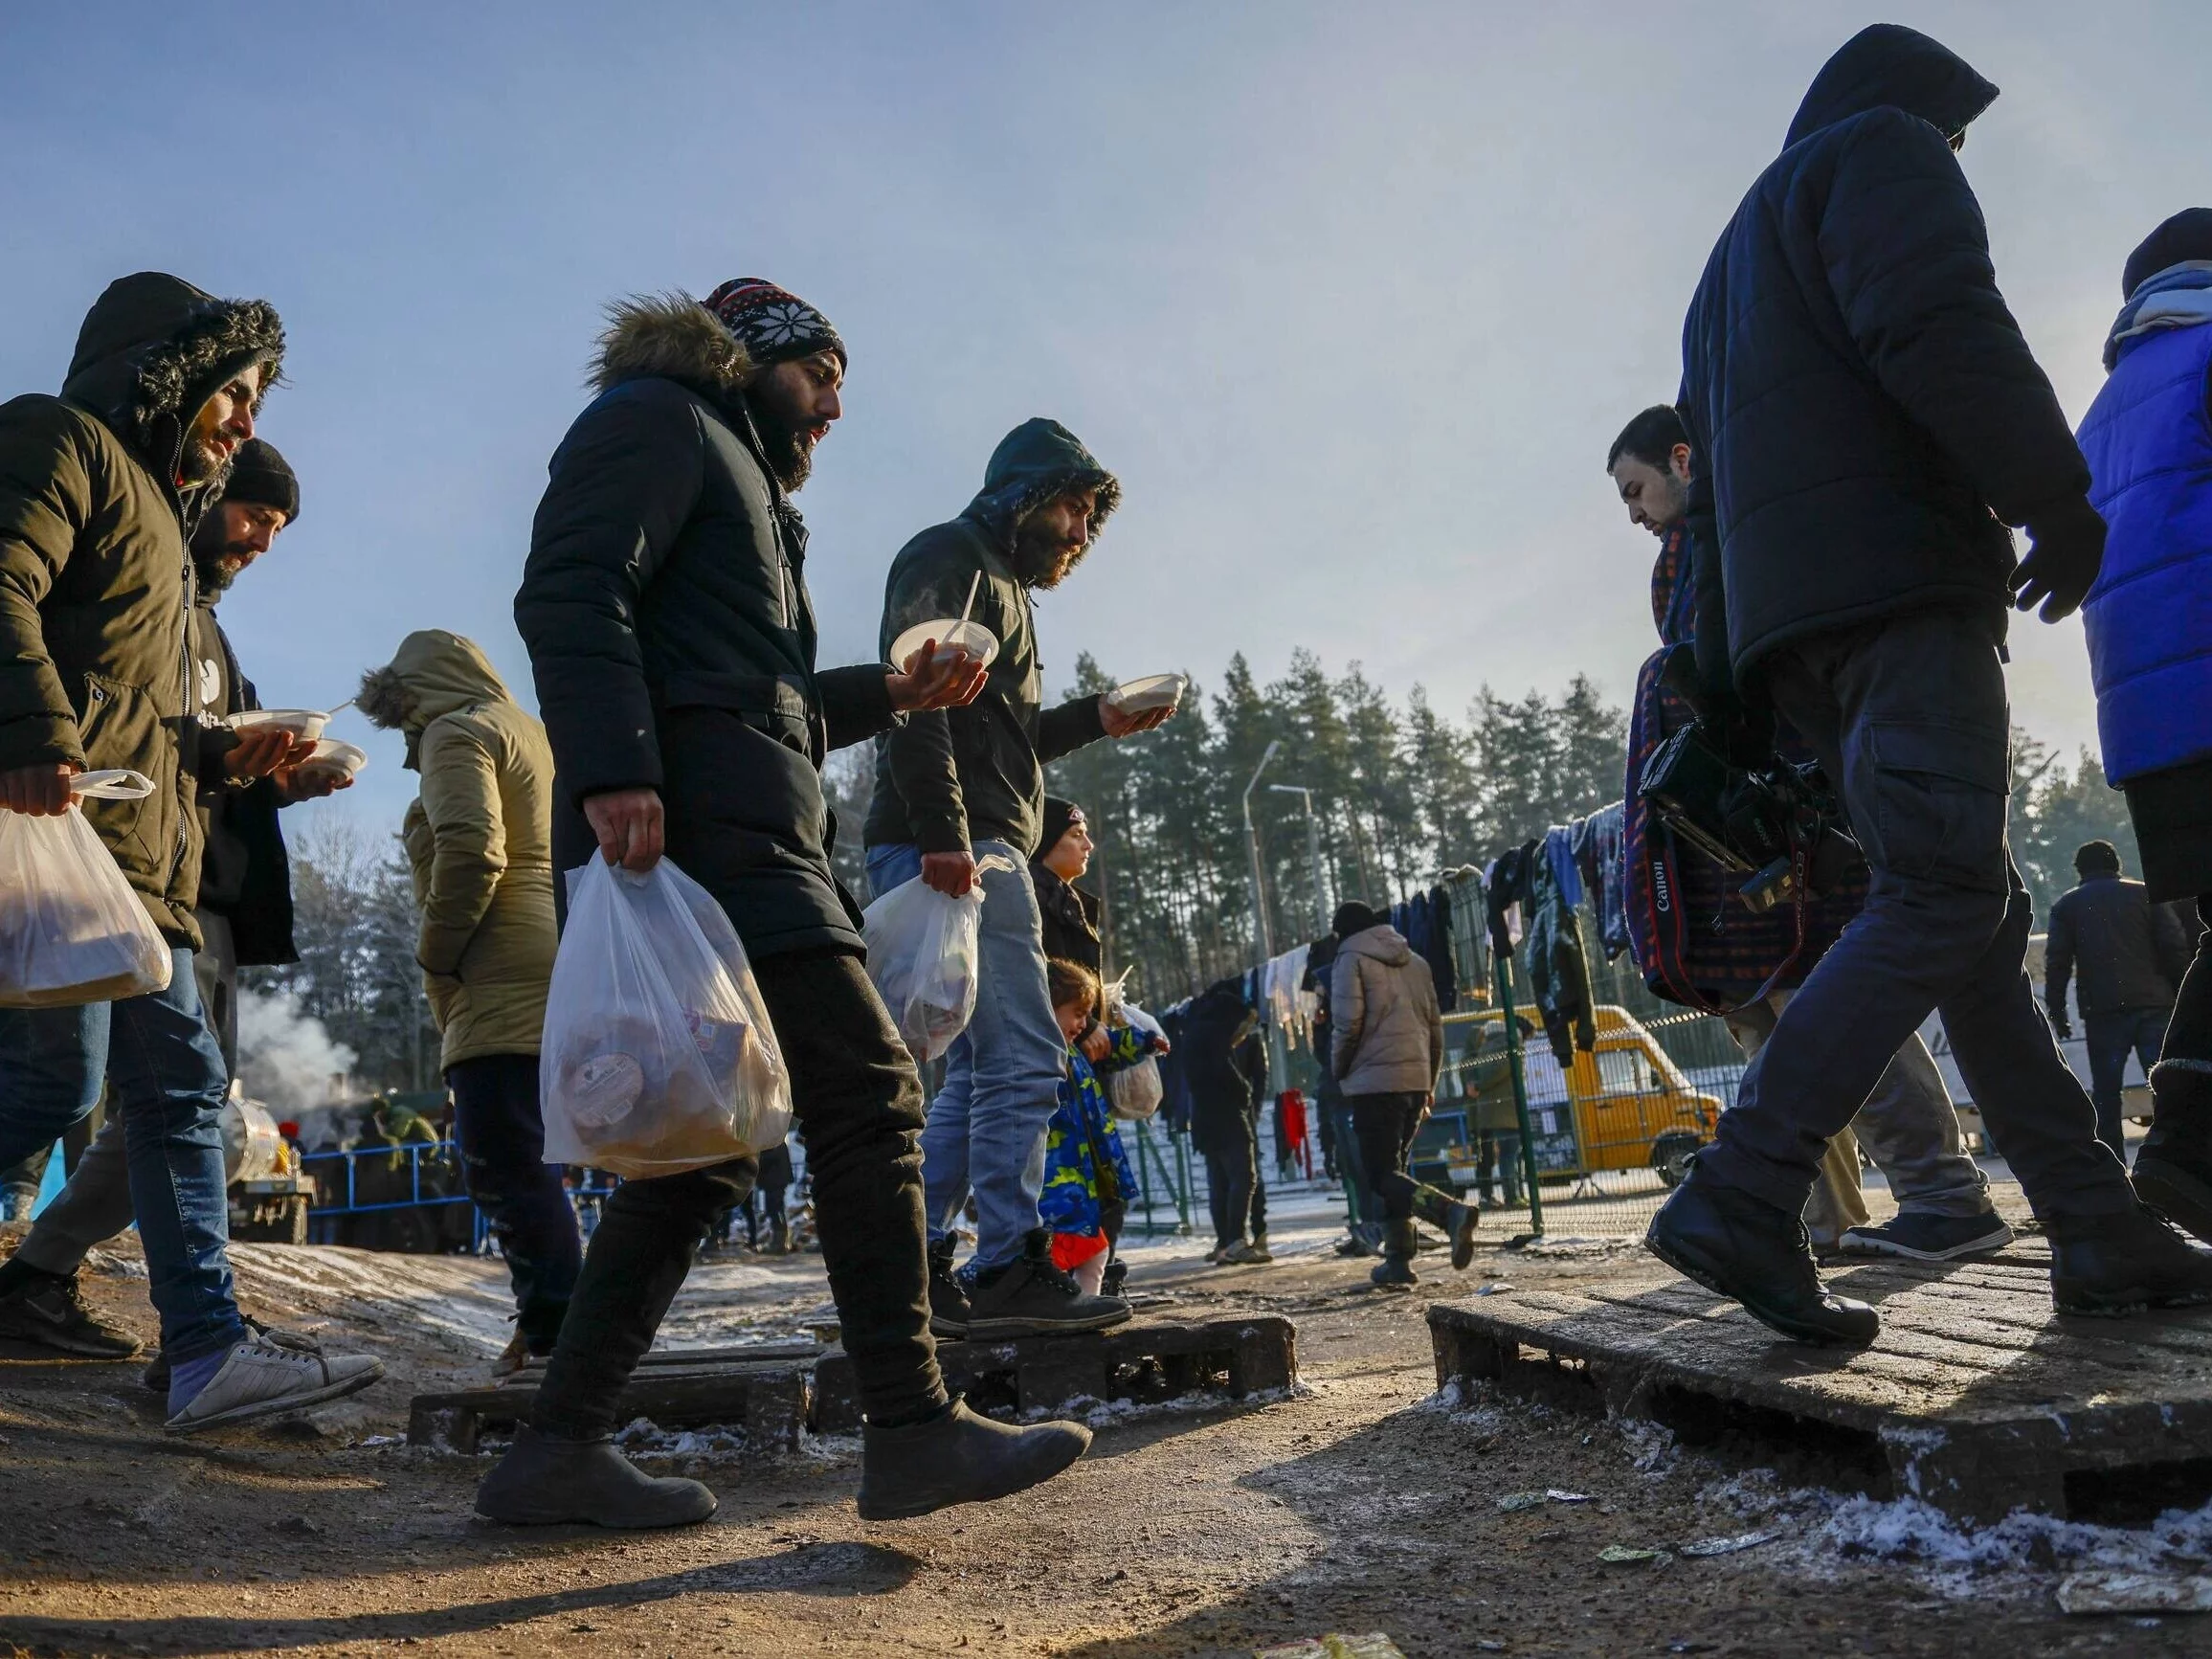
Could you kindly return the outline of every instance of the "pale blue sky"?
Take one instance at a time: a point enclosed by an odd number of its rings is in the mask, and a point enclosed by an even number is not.
[[[1627,527],[1599,465],[1625,416],[1676,388],[1680,316],[1710,244],[1833,46],[1878,15],[1934,33],[2004,88],[1963,155],[1988,213],[2001,280],[2070,413],[2088,406],[2126,251],[2166,213],[2212,198],[2200,123],[2212,6],[2046,4],[1372,5],[587,5],[11,7],[0,24],[5,224],[0,392],[56,388],[84,307],[110,277],[149,265],[280,307],[293,348],[263,426],[303,476],[303,520],[225,602],[225,619],[270,703],[327,706],[418,625],[470,634],[530,696],[508,610],[547,455],[577,409],[598,305],[618,293],[767,275],[824,308],[853,347],[847,409],[805,494],[826,663],[872,656],[883,570],[905,538],[964,504],[997,437],[1032,414],[1062,418],[1124,479],[1127,504],[1087,566],[1041,610],[1048,680],[1061,682],[1084,648],[1122,674],[1188,667],[1212,687],[1233,649],[1273,675],[1300,643],[1457,711],[1485,680],[1511,693],[1589,671],[1619,700],[1649,647],[1648,540]],[[2078,625],[2016,627],[2015,712],[2038,734],[2069,744],[2094,737]],[[413,787],[395,743],[342,716],[376,764],[343,809],[370,828],[392,826]]]

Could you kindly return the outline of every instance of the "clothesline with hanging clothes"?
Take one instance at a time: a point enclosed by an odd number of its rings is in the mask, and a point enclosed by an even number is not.
[[[1562,1067],[1571,1065],[1575,1050],[1590,1052],[1596,1044],[1596,1007],[1580,908],[1586,896],[1598,920],[1597,944],[1610,961],[1628,947],[1622,804],[1615,802],[1599,812],[1547,830],[1492,862],[1484,873],[1493,949],[1508,952],[1523,945],[1528,991],[1544,1024],[1548,1043]]]

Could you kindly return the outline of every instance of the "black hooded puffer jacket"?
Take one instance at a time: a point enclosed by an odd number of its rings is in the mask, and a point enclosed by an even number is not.
[[[990,628],[1001,644],[982,694],[967,707],[918,714],[879,740],[875,785],[864,831],[866,845],[913,843],[926,852],[964,851],[982,839],[1004,841],[1025,859],[1038,850],[1044,796],[1043,764],[1104,735],[1097,698],[1087,696],[1044,711],[1031,596],[1014,566],[1017,530],[1026,515],[1070,487],[1096,486],[1098,494],[1088,531],[1093,542],[1119,500],[1119,485],[1071,433],[1054,421],[1039,418],[1026,422],[1003,438],[988,464],[984,488],[957,519],[922,531],[898,553],[888,574],[880,645],[887,661],[896,639],[914,623],[958,617],[972,585],[972,618]]]
[[[1979,207],[1948,143],[1991,103],[1998,90],[1942,45],[1903,26],[1874,25],[1852,38],[1821,70],[1791,125],[1785,149],[1752,188],[1711,255],[1685,322],[1682,409],[1701,461],[1690,508],[1699,548],[1720,547],[1730,656],[1738,678],[1775,649],[1802,635],[1911,610],[1950,606],[1979,613],[2001,635],[2015,553],[2006,525],[2033,524],[2049,507],[2085,497],[2089,474],[2056,398],[1998,289]]]

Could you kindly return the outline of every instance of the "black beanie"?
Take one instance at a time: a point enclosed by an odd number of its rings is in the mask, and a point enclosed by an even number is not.
[[[1331,930],[1340,941],[1378,925],[1384,918],[1365,904],[1358,901],[1348,901],[1339,907],[1331,919]]]
[[[287,527],[299,521],[300,495],[297,478],[277,448],[257,437],[246,441],[235,454],[221,499],[279,508],[284,513]]]
[[[2123,271],[2123,300],[2131,297],[2143,281],[2173,265],[2191,260],[2212,260],[2212,209],[2195,208],[2181,211],[2164,221],[2130,255]]]
[[[2112,842],[2103,840],[2094,840],[2082,844],[2075,852],[2073,862],[2077,874],[2085,875],[2094,870],[2117,874],[2122,868],[2122,861],[2117,849]]]
[[[1074,823],[1084,820],[1083,810],[1072,802],[1057,796],[1048,796],[1044,798],[1041,819],[1041,831],[1039,851],[1040,857],[1050,852]]]

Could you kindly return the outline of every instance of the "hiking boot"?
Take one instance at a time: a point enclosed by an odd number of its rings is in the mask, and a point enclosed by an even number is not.
[[[1454,1270],[1464,1270],[1471,1262],[1480,1214],[1477,1206],[1449,1197],[1432,1188],[1422,1187],[1417,1193],[1414,1205],[1419,1217],[1445,1234],[1450,1243],[1450,1261]]]
[[[973,1340],[994,1341],[1017,1337],[1092,1332],[1124,1323],[1132,1315],[1125,1299],[1084,1293],[1072,1276],[1051,1262],[1048,1233],[1039,1228],[1028,1235],[1023,1255],[1011,1263],[978,1273],[969,1299],[968,1335]]]
[[[1271,1263],[1274,1259],[1262,1243],[1240,1241],[1221,1257],[1221,1265],[1256,1265]]]
[[[293,1412],[361,1391],[385,1376],[383,1364],[369,1356],[325,1353],[315,1340],[290,1333],[257,1330],[230,1349],[220,1368],[193,1398],[168,1418],[166,1426],[170,1432],[184,1433]]]
[[[1838,1241],[1837,1252],[1843,1255],[1898,1257],[1926,1262],[1955,1261],[1997,1254],[2014,1241],[2014,1231],[1992,1211],[1964,1218],[1906,1211],[1886,1223],[1859,1225],[1846,1230]]]
[[[0,1297],[0,1338],[31,1344],[83,1357],[111,1360],[127,1360],[140,1353],[144,1344],[126,1330],[100,1316],[85,1300],[76,1277],[51,1274],[23,1264],[21,1269],[31,1280]]]
[[[2138,1151],[2133,1172],[2137,1195],[2201,1240],[2212,1243],[2212,1073],[2182,1069],[2176,1062],[2162,1062],[2152,1070],[2155,1110],[2153,1127]]]
[[[964,1338],[970,1334],[971,1308],[969,1292],[952,1267],[957,1242],[950,1234],[928,1244],[928,1291],[930,1311],[929,1329],[933,1336],[949,1339]]]
[[[2061,1312],[2111,1317],[2152,1309],[2192,1306],[2212,1302],[2212,1254],[2194,1247],[2157,1210],[2141,1203],[2134,1209],[2106,1215],[2049,1217],[2044,1228],[2052,1249],[2051,1282],[2054,1302]]]
[[[1666,1264],[1707,1289],[1739,1302],[1754,1317],[1793,1340],[1819,1345],[1866,1346],[1880,1332],[1879,1314],[1868,1305],[1829,1293],[1821,1283],[1800,1217],[1700,1175],[1695,1166],[1650,1222],[1645,1246]]]
[[[588,1524],[614,1529],[651,1529],[694,1524],[711,1517],[718,1506],[714,1493],[702,1483],[684,1478],[653,1478],[629,1462],[607,1439],[574,1441],[554,1439],[524,1424],[506,1453],[479,1488],[473,1508],[492,1520],[517,1525]]]
[[[1103,1271],[1101,1292],[1104,1296],[1126,1299],[1126,1285],[1128,1267],[1125,1261],[1115,1260],[1107,1263]]]
[[[1381,1262],[1371,1271],[1371,1281],[1376,1288],[1395,1289],[1409,1288],[1419,1283],[1412,1265],[1418,1246],[1418,1235],[1414,1222],[1410,1220],[1387,1223]]]
[[[1016,1427],[980,1417],[956,1398],[943,1414],[918,1424],[885,1427],[864,1424],[859,1513],[864,1521],[914,1518],[957,1504],[998,1499],[1034,1487],[1065,1469],[1083,1455],[1093,1438],[1088,1427],[1068,1421]]]

